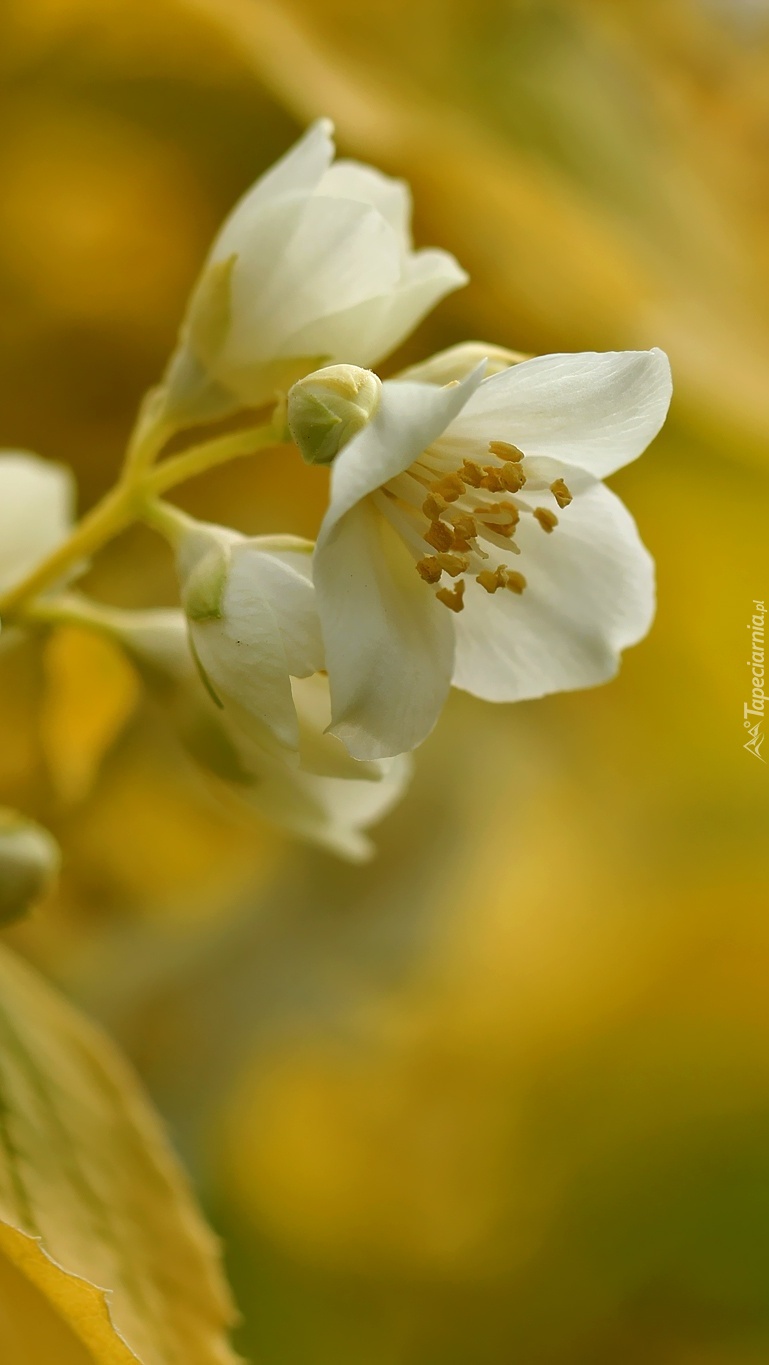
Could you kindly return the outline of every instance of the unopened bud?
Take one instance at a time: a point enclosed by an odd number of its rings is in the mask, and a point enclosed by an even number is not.
[[[9,923],[21,916],[47,892],[59,870],[60,856],[57,843],[49,832],[13,811],[0,809],[0,924]]]
[[[297,382],[289,391],[287,414],[288,428],[305,461],[311,464],[329,464],[344,446],[369,422],[376,412],[381,398],[382,383],[373,372],[356,366],[343,364],[318,370]]]
[[[398,373],[397,380],[432,384],[442,386],[462,381],[475,370],[480,363],[485,361],[485,379],[498,374],[529,358],[524,354],[483,342],[464,342],[449,348]]]

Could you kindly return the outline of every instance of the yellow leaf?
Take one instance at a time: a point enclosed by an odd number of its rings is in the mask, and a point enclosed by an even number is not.
[[[138,701],[140,686],[136,673],[121,651],[106,638],[77,626],[62,626],[53,633],[46,644],[45,657],[47,688],[40,719],[41,741],[53,784],[60,798],[67,804],[74,804],[85,797],[93,784],[104,756],[131,715]]]
[[[158,1125],[128,1069],[105,1038],[14,956],[0,950],[0,1335],[3,1365],[190,1365],[236,1365],[224,1333],[233,1311],[220,1271],[214,1239],[204,1225]]]

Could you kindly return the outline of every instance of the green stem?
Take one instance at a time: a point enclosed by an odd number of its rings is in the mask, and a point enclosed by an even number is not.
[[[66,575],[75,565],[84,560],[136,519],[138,510],[134,504],[135,490],[119,483],[82,519],[71,536],[59,546],[29,574],[0,597],[0,619],[6,619],[14,614],[24,602],[37,595]]]
[[[115,633],[116,626],[125,618],[137,614],[101,604],[75,593],[63,593],[55,596],[45,597],[28,603],[23,609],[23,620],[27,623],[41,625],[78,625],[111,635]]]
[[[147,497],[159,496],[178,484],[233,459],[253,454],[262,449],[280,445],[271,424],[240,430],[193,447],[179,455],[168,458],[145,475],[141,482],[142,493]]]
[[[129,464],[121,479],[74,529],[70,537],[59,546],[29,574],[0,597],[0,620],[7,620],[19,611],[21,607],[61,579],[123,530],[145,516],[147,504],[176,485],[223,463],[278,444],[272,424],[234,432],[196,446],[149,469]]]

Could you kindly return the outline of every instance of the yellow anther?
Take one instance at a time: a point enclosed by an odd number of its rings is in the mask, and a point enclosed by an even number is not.
[[[574,498],[563,479],[559,478],[554,481],[550,486],[550,490],[553,494],[560,509],[562,509],[569,505]]]
[[[442,569],[438,559],[434,556],[426,556],[417,562],[416,567],[418,573],[427,583],[434,584],[440,581],[442,573]]]
[[[470,460],[464,459],[461,472],[461,476],[465,483],[475,488],[480,488],[483,477],[483,469],[478,464]]]
[[[492,441],[489,444],[489,451],[500,459],[515,462],[520,462],[524,457],[523,452],[513,444],[502,441]]]
[[[467,514],[462,514],[454,518],[454,528],[457,535],[466,539],[471,539],[477,535],[477,526],[473,517]]]
[[[462,496],[465,491],[465,484],[456,472],[447,475],[432,486],[432,492],[444,499],[447,503],[456,501]]]
[[[438,520],[449,505],[446,499],[438,494],[430,493],[422,504],[422,512],[432,521]]]
[[[439,553],[436,558],[440,568],[452,577],[456,577],[457,575],[466,571],[468,567],[469,561],[466,555],[447,553]]]
[[[506,572],[506,581],[505,586],[510,590],[519,595],[523,593],[524,589],[527,585],[527,580],[521,573],[508,569]]]
[[[453,548],[454,540],[454,534],[451,527],[443,522],[437,520],[432,522],[428,531],[424,534],[423,539],[427,543],[440,552],[446,552]]]
[[[505,487],[501,478],[501,471],[495,466],[489,465],[484,467],[484,474],[480,486],[494,492],[502,491]]]
[[[445,605],[451,610],[458,613],[463,610],[464,604],[464,591],[465,585],[463,579],[455,585],[453,590],[445,588],[439,590],[436,594],[437,599]]]
[[[534,509],[533,514],[536,519],[544,531],[551,533],[554,528],[558,523],[558,518],[553,512],[545,508],[539,507]]]
[[[520,514],[518,510],[513,504],[501,501],[496,503],[490,508],[475,509],[487,528],[507,538],[513,535],[515,529],[520,519]],[[505,520],[496,520],[499,515],[505,516]]]
[[[499,472],[499,476],[503,486],[507,491],[515,493],[521,489],[526,481],[526,476],[519,464],[513,463],[508,463],[503,466]]]
[[[488,593],[492,594],[505,585],[505,576],[506,572],[503,566],[499,566],[494,570],[484,570],[476,576],[476,580]]]
[[[511,502],[500,501],[495,504],[495,512],[500,513],[504,513],[508,520],[508,523],[513,527],[517,525],[520,519],[520,513],[517,507]]]

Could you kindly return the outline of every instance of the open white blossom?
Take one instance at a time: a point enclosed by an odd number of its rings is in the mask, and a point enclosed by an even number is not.
[[[365,831],[380,820],[401,799],[410,780],[412,765],[410,755],[369,763],[352,760],[340,742],[328,733],[330,706],[327,678],[319,674],[290,683],[297,721],[297,749],[295,753],[261,742],[253,727],[242,728],[231,708],[217,706],[201,681],[189,645],[184,613],[170,610],[119,614],[112,630],[141,666],[152,691],[159,693],[172,716],[180,738],[215,792],[228,806],[244,806],[273,825],[352,861],[366,860],[374,848]]]
[[[414,748],[426,737],[436,720],[451,684],[490,701],[513,701],[600,683],[615,675],[621,651],[645,636],[654,612],[654,567],[628,511],[600,480],[639,455],[660,429],[668,409],[672,385],[667,357],[659,351],[544,356],[502,367],[497,349],[493,375],[484,379],[482,366],[467,374],[478,348],[470,345],[411,370],[407,378],[386,382],[372,421],[340,452],[332,468],[331,501],[316,545],[314,574],[332,702],[332,730],[356,758],[372,759]]]
[[[66,538],[73,518],[74,496],[74,479],[67,468],[22,451],[0,451],[0,590],[5,590],[19,581]]]
[[[436,249],[413,250],[410,227],[411,201],[407,185],[368,166],[334,158],[333,129],[328,120],[318,120],[297,144],[250,189],[226,220],[213,245],[192,299],[166,382],[168,407],[176,412],[222,412],[240,405],[259,406],[320,363],[348,362],[369,367],[391,352],[445,295],[468,281],[465,273],[449,253]]]

